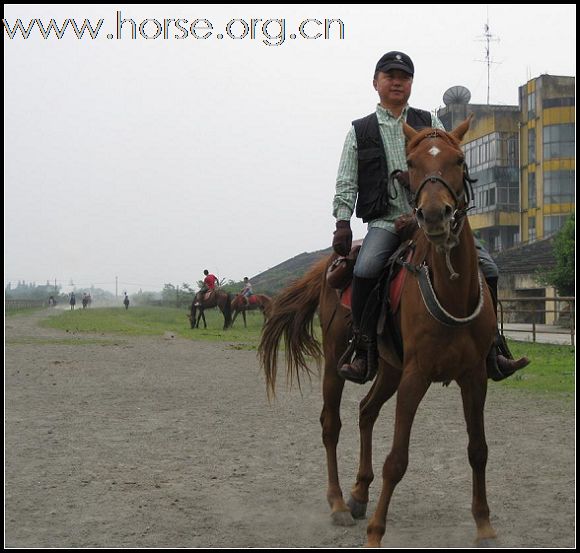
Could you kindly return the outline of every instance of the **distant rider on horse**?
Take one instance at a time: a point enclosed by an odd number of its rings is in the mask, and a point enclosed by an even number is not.
[[[196,305],[200,305],[200,303],[203,299],[206,292],[211,292],[215,291],[216,285],[218,281],[217,277],[209,272],[206,268],[204,272],[205,277],[203,281],[203,284],[200,289],[196,296]]]
[[[249,281],[248,277],[244,277],[244,287],[240,293],[242,297],[243,297],[245,301],[245,305],[248,306],[250,303],[249,297],[253,295],[253,291],[251,282]]]

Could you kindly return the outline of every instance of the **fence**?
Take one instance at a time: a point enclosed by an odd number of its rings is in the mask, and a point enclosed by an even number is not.
[[[5,311],[16,311],[35,308],[40,308],[48,306],[48,300],[35,300],[9,299],[5,299]]]
[[[532,341],[536,343],[538,334],[570,335],[570,344],[574,346],[575,328],[575,297],[537,297],[515,298],[509,297],[500,299],[498,303],[498,314],[499,322],[502,333],[507,329],[503,327],[510,323],[520,323],[516,325],[510,325],[509,333],[524,333],[532,335]]]

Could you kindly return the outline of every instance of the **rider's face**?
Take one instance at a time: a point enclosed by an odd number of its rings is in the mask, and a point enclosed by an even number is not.
[[[413,81],[413,77],[404,71],[398,70],[390,70],[387,72],[378,72],[376,79],[373,80],[373,86],[378,93],[382,104],[389,106],[402,106],[406,105],[410,96]]]

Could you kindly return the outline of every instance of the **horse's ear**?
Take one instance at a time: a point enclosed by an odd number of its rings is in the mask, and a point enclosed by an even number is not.
[[[403,132],[406,138],[410,141],[418,132],[405,122],[403,120]]]
[[[455,128],[455,129],[449,133],[456,138],[461,142],[465,134],[469,128],[474,115],[473,113],[470,113],[468,117]]]

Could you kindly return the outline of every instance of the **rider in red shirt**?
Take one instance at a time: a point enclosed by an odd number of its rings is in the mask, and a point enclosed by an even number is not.
[[[205,271],[204,269],[204,274],[206,275],[204,279],[204,284],[207,288],[207,290],[215,290],[216,283],[218,280],[216,276],[212,274],[206,269]]]
[[[215,291],[216,284],[219,284],[218,280],[216,276],[212,274],[206,269],[204,272],[205,277],[202,285],[199,291],[196,295],[196,305],[199,305],[203,298],[206,292],[211,292]]]

